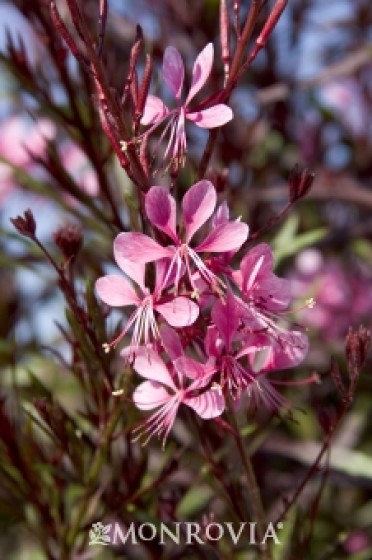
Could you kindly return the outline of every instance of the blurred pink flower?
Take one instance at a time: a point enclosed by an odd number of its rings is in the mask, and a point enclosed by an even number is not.
[[[367,549],[372,544],[370,536],[365,532],[361,530],[356,530],[348,535],[346,539],[343,544],[343,548],[348,554],[355,555]]]
[[[17,186],[13,178],[14,174],[12,165],[29,172],[36,173],[37,166],[32,157],[42,158],[45,154],[48,142],[56,138],[58,132],[55,125],[50,119],[42,118],[35,121],[20,115],[15,115],[2,122],[0,129],[0,157],[6,161],[0,162],[0,202],[4,201],[5,197]],[[62,165],[84,192],[91,196],[97,196],[99,188],[97,177],[84,152],[69,139],[57,146]]]
[[[32,121],[19,115],[15,115],[2,122],[0,128],[0,157],[7,161],[0,162],[0,202],[16,186],[13,179],[13,171],[11,165],[16,166],[25,170],[29,170],[33,165],[32,156],[41,156],[44,154],[48,141],[53,138],[56,132],[55,126],[50,120],[42,118],[36,121]]]
[[[148,96],[141,121],[142,125],[153,125],[145,134],[148,135],[169,116],[170,120],[162,134],[161,140],[169,130],[170,136],[164,159],[170,157],[172,161],[182,165],[186,150],[185,119],[189,120],[201,128],[209,129],[221,126],[230,121],[234,117],[231,108],[224,104],[218,104],[199,111],[191,112],[188,105],[205,84],[212,70],[213,58],[213,44],[209,43],[199,54],[194,63],[191,86],[184,103],[181,103],[181,97],[184,81],[184,65],[180,54],[176,48],[169,46],[165,51],[163,59],[163,78],[178,104],[178,108],[170,110],[166,107],[160,98],[153,95]]]
[[[347,333],[349,326],[357,324],[372,313],[372,298],[371,287],[372,275],[355,261],[352,267],[334,257],[326,258],[317,249],[307,249],[299,254],[295,263],[295,268],[290,275],[291,284],[294,297],[302,298],[313,297],[317,303],[311,311],[301,311],[301,323],[318,329],[322,337],[328,341],[336,341],[342,339]]]
[[[356,79],[351,78],[347,78],[342,80],[331,82],[323,86],[320,90],[319,96],[321,103],[333,111],[344,125],[353,134],[358,136],[365,135],[370,137],[371,134],[370,129],[371,120],[369,107],[360,85]]]
[[[99,186],[97,176],[85,154],[77,145],[69,141],[62,144],[60,150],[59,150],[62,163],[68,172],[85,193],[91,196],[97,196],[99,192]]]

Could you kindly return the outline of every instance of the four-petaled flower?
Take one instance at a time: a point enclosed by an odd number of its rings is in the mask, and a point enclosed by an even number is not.
[[[165,279],[169,279],[170,275],[175,273],[175,286],[177,294],[180,280],[185,270],[193,289],[197,292],[193,278],[192,263],[205,281],[215,291],[220,291],[221,281],[206,265],[199,253],[220,253],[229,252],[239,249],[248,237],[248,226],[240,221],[226,221],[217,224],[201,242],[194,247],[189,246],[195,234],[212,215],[216,204],[216,192],[213,186],[209,181],[203,180],[193,185],[186,193],[182,201],[182,211],[184,235],[180,237],[176,227],[176,202],[164,187],[153,186],[146,195],[145,204],[147,216],[153,225],[159,230],[166,234],[173,244],[164,247],[153,239],[141,233],[123,233],[119,235],[122,242],[123,256],[128,260],[145,263],[165,258],[169,259],[169,264]]]
[[[148,95],[141,121],[142,125],[153,125],[145,132],[146,136],[167,119],[169,120],[161,136],[161,141],[169,130],[170,135],[164,158],[170,157],[171,161],[179,165],[183,165],[186,148],[185,119],[190,121],[202,128],[209,129],[221,126],[230,121],[234,117],[231,108],[224,104],[217,104],[202,110],[191,111],[189,107],[190,103],[206,82],[211,72],[214,54],[212,43],[209,43],[199,54],[196,59],[193,68],[191,86],[184,103],[180,102],[184,80],[184,65],[180,54],[176,48],[170,46],[165,50],[163,60],[163,78],[178,104],[177,108],[169,109],[165,106],[161,99],[153,95]]]
[[[119,336],[109,344],[105,345],[106,350],[115,345],[125,336],[129,329],[133,326],[133,333],[131,347],[134,351],[138,348],[142,340],[147,347],[152,340],[157,338],[159,334],[157,323],[155,316],[155,311],[161,315],[171,326],[180,327],[190,325],[197,319],[199,312],[198,305],[189,298],[181,296],[177,297],[169,296],[163,296],[162,289],[166,286],[164,281],[165,261],[160,259],[156,264],[156,273],[155,286],[152,293],[145,285],[145,265],[140,262],[129,261],[123,256],[126,241],[120,233],[114,241],[114,254],[116,262],[121,269],[138,287],[138,294],[130,283],[122,276],[111,274],[99,278],[96,283],[96,287],[98,294],[105,303],[114,307],[135,306],[135,310],[131,314],[125,327]]]
[[[210,419],[221,415],[225,407],[224,398],[220,387],[212,382],[214,371],[193,360],[181,355],[173,361],[172,366],[168,367],[156,352],[152,350],[143,350],[136,355],[134,370],[146,380],[138,386],[133,395],[133,401],[138,408],[145,411],[157,409],[151,416],[136,429],[140,436],[146,433],[148,436],[147,440],[154,435],[161,436],[164,444],[174,422],[180,405],[184,404],[191,408],[203,419]]]

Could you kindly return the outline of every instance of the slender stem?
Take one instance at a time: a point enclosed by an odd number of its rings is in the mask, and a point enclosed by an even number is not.
[[[291,498],[286,501],[285,507],[276,520],[275,523],[277,523],[284,519],[289,511],[297,501],[309,481],[318,470],[321,461],[331,444],[337,430],[350,407],[345,407],[326,436],[317,456],[305,475],[303,479],[293,494]]]
[[[237,75],[242,62],[245,56],[245,50],[251,38],[257,19],[261,5],[260,0],[253,0],[245,23],[243,31],[241,35],[238,40],[237,48],[232,61],[228,83],[229,85],[233,82]]]
[[[198,168],[198,179],[201,180],[205,175],[214,147],[218,134],[219,130],[218,128],[210,131],[208,140]]]
[[[86,333],[96,351],[97,357],[105,374],[105,383],[106,387],[110,392],[110,369],[103,355],[101,345],[97,339],[95,331],[89,324],[86,313],[77,300],[73,285],[68,282],[65,273],[57,263],[49,252],[36,236],[34,236],[33,240],[43,253],[56,271],[59,278],[61,287],[67,303],[78,321]]]
[[[245,56],[245,51],[253,33],[261,5],[259,0],[253,0],[249,11],[246,20],[242,34],[238,38],[237,47],[232,60],[229,76],[221,96],[221,101],[226,102],[237,82],[237,77],[239,73],[239,69]],[[207,169],[218,136],[219,128],[212,130],[209,134],[209,138],[198,168],[198,177],[199,179],[203,178]]]
[[[234,494],[231,487],[226,482],[223,476],[218,474],[225,471],[225,465],[222,464],[222,459],[215,461],[212,447],[208,440],[208,435],[207,431],[202,430],[199,425],[193,414],[188,415],[190,422],[194,429],[199,440],[204,458],[208,464],[217,481],[219,482],[225,497],[230,504],[236,515],[239,520],[244,522],[245,518],[245,514],[237,500],[234,499]]]
[[[262,560],[270,560],[270,554],[264,541],[266,517],[262,502],[260,490],[256,478],[253,466],[244,446],[244,442],[241,436],[233,407],[230,399],[228,402],[228,410],[229,416],[234,432],[233,438],[234,437],[242,463],[247,483],[247,487],[252,507],[253,518],[257,523],[257,530],[259,542],[260,554]]]
[[[251,243],[266,233],[275,226],[286,216],[288,212],[292,207],[294,203],[288,202],[286,206],[277,214],[268,220],[266,224],[257,230],[251,233],[248,238],[239,251],[242,256],[249,247]]]
[[[91,496],[92,489],[96,483],[100,473],[101,468],[104,462],[111,438],[115,430],[122,413],[120,400],[115,399],[115,403],[113,408],[111,414],[101,438],[101,443],[97,448],[92,460],[86,481],[86,489],[71,523],[71,528],[66,537],[66,543],[69,550],[71,550],[73,546],[80,529],[84,515],[87,509],[88,502]]]

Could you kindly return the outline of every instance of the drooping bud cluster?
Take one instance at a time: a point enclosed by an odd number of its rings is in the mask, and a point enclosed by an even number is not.
[[[122,352],[122,356],[131,363],[137,374],[145,379],[134,392],[133,401],[139,409],[156,411],[139,428],[140,433],[162,436],[165,442],[181,404],[188,405],[203,419],[218,417],[224,411],[226,395],[238,402],[246,395],[252,405],[257,406],[262,402],[272,411],[286,403],[266,375],[270,372],[295,366],[303,360],[308,348],[307,336],[300,329],[290,330],[284,328],[280,317],[289,305],[289,282],[273,274],[273,257],[269,245],[261,243],[247,251],[237,269],[232,264],[248,236],[248,226],[239,220],[230,220],[228,207],[224,202],[216,209],[217,195],[214,187],[209,181],[203,180],[193,185],[183,196],[180,220],[177,227],[177,203],[164,187],[152,186],[145,197],[145,208],[148,219],[159,233],[157,239],[135,232],[121,233],[114,240],[114,254],[117,264],[136,287],[122,276],[111,274],[97,279],[96,288],[102,300],[111,307],[134,307],[119,338],[105,345],[108,352],[132,330],[131,342]],[[156,271],[153,285],[146,284],[145,279],[151,275],[145,273],[150,266]],[[167,240],[161,243],[156,239]]]

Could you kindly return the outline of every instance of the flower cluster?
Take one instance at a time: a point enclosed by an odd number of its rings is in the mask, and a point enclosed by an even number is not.
[[[167,438],[181,404],[187,405],[203,419],[216,418],[224,412],[227,397],[238,404],[245,395],[255,407],[261,402],[273,411],[285,403],[268,378],[270,372],[295,366],[303,360],[308,348],[307,336],[299,329],[289,330],[284,327],[282,317],[289,304],[289,282],[273,274],[273,257],[269,246],[262,243],[248,250],[240,261],[240,268],[234,268],[233,262],[238,261],[239,251],[248,238],[248,226],[239,220],[230,220],[228,206],[224,202],[216,209],[217,198],[214,185],[203,179],[188,190],[182,200],[182,210],[178,226],[176,202],[164,187],[152,186],[145,197],[145,208],[148,219],[154,227],[156,239],[141,233],[131,232],[119,233],[114,242],[115,261],[132,283],[123,276],[109,274],[98,279],[96,285],[99,296],[108,306],[133,307],[122,333],[105,348],[114,347],[132,329],[131,343],[121,352],[124,359],[132,363],[137,374],[145,379],[134,392],[133,401],[140,410],[156,410],[138,429],[140,434],[157,435]]]

